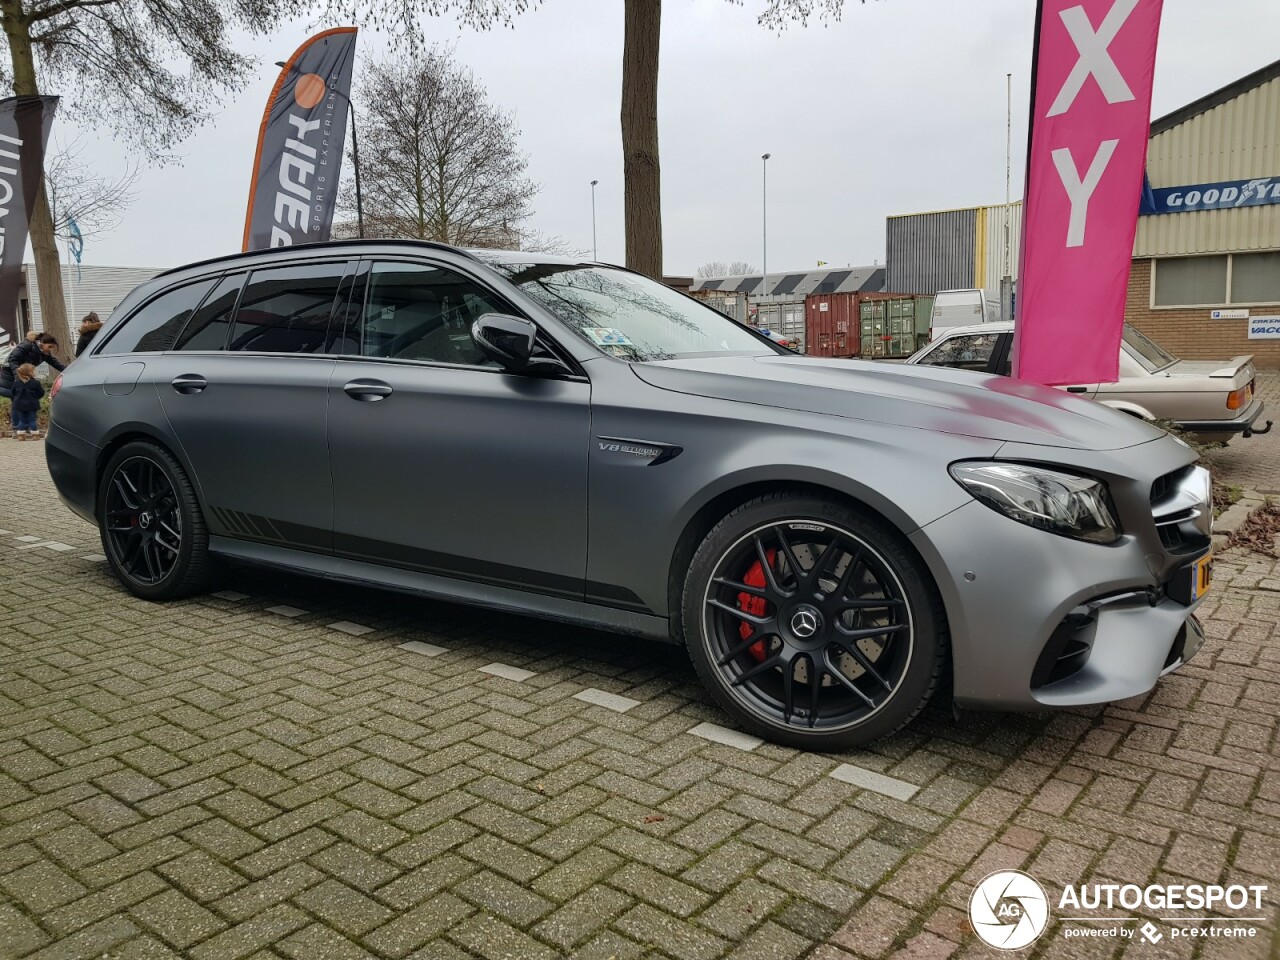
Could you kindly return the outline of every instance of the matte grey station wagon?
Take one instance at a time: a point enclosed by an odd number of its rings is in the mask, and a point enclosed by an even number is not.
[[[959,706],[1021,710],[1108,702],[1145,692],[1198,651],[1204,637],[1193,613],[1209,585],[1210,481],[1185,445],[1143,422],[1059,391],[970,371],[804,358],[663,285],[617,267],[527,253],[471,252],[416,242],[353,242],[275,249],[210,261],[166,273],[134,290],[56,387],[47,446],[49,469],[66,504],[99,527],[111,570],[134,595],[159,602],[205,590],[217,557],[682,643],[716,700],[741,726],[777,742],[818,749],[844,749],[896,731],[947,681]]]

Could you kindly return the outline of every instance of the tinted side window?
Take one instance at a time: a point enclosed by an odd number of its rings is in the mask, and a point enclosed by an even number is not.
[[[344,262],[271,268],[253,271],[239,303],[229,346],[229,350],[278,353],[325,353],[325,339],[334,304],[346,266]]]
[[[142,352],[158,352],[170,349],[184,326],[211,286],[213,281],[206,280],[168,291],[155,298],[125,321],[99,352],[103,355],[115,355]]]
[[[999,341],[999,334],[956,335],[947,339],[921,359],[921,364],[943,366],[983,372],[988,370],[992,355]]]
[[[365,356],[428,361],[470,366],[497,366],[479,350],[470,335],[471,324],[483,314],[510,311],[498,298],[462,275],[440,267],[403,263],[377,263],[371,273],[363,327],[363,352]]]
[[[225,349],[233,312],[245,275],[237,274],[223,278],[193,317],[176,342],[175,349],[187,351],[220,351]]]

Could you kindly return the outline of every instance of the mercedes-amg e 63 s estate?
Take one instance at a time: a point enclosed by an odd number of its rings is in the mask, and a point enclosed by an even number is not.
[[[827,750],[862,744],[905,725],[946,680],[959,706],[1018,710],[1102,703],[1141,694],[1199,650],[1203,636],[1193,612],[1209,585],[1211,508],[1208,476],[1185,445],[1143,422],[1062,392],[983,373],[799,356],[670,288],[619,267],[529,253],[471,252],[419,242],[346,242],[258,251],[169,271],[135,289],[56,387],[46,457],[64,502],[98,526],[111,570],[134,595],[159,602],[204,590],[219,557],[681,643],[716,700],[743,728],[780,743]]]

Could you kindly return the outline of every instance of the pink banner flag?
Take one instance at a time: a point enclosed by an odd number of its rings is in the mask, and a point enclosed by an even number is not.
[[[1162,0],[1040,0],[1034,64],[1022,256],[1017,303],[1013,372],[1015,377],[1051,385],[1098,383],[1116,381],[1127,290],[1147,153],[1152,85]]]

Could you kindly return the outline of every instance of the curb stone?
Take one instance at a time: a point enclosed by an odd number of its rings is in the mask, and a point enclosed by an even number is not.
[[[1212,536],[1212,546],[1215,553],[1228,547],[1229,536],[1237,530],[1248,518],[1252,512],[1265,504],[1266,498],[1255,490],[1245,489],[1238,500],[1214,521],[1214,532]]]

